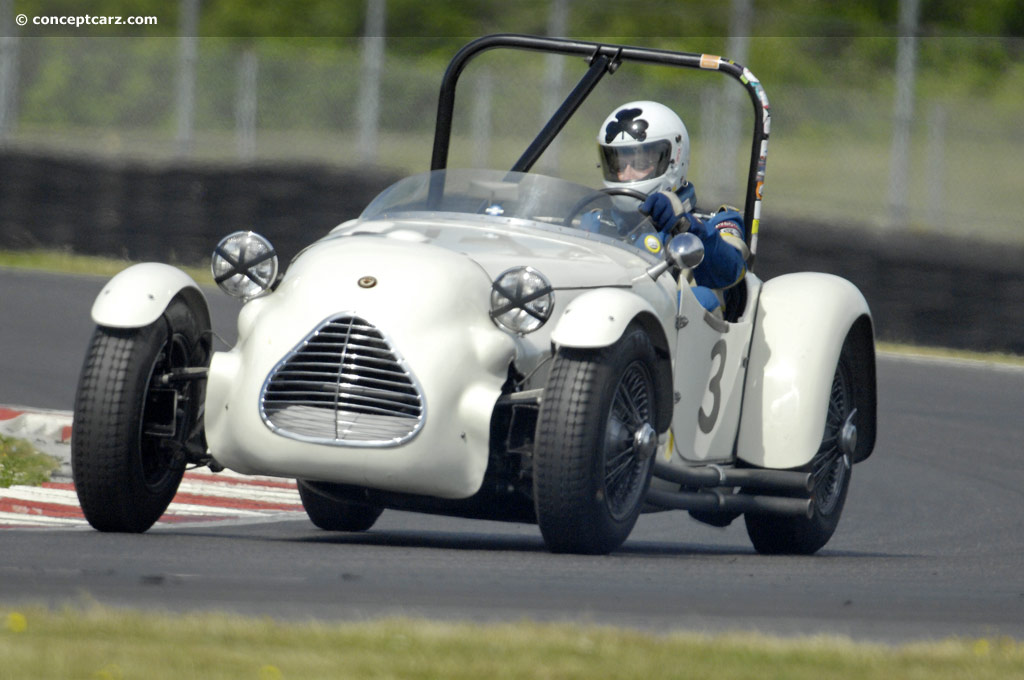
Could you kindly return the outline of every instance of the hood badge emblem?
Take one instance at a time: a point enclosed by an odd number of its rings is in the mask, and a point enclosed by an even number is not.
[[[372,276],[362,276],[358,281],[358,286],[365,289],[372,288],[377,285],[377,279]]]

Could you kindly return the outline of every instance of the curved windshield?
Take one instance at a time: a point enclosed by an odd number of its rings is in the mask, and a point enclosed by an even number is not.
[[[560,179],[537,174],[490,170],[448,169],[408,177],[389,187],[369,204],[359,219],[366,220],[411,217],[428,213],[435,217],[447,214],[497,222],[524,221],[596,234],[632,244],[640,232],[653,230],[637,211],[639,201],[634,198],[608,195],[595,189]]]

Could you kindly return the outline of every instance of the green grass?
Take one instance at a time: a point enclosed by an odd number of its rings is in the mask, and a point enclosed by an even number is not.
[[[81,255],[61,250],[38,249],[22,251],[0,251],[0,266],[15,268],[39,270],[69,274],[92,275],[111,277],[135,263],[122,259]],[[187,266],[177,265],[198,283],[204,285],[213,285],[212,275],[208,266]]]
[[[395,618],[361,623],[287,623],[268,619],[211,614],[165,615],[93,607],[61,610],[0,608],[0,679],[96,678],[199,679],[428,678],[432,679],[599,678],[771,679],[922,678],[941,680],[957,678],[1003,679],[1024,676],[1024,645],[1007,638],[952,639],[939,642],[889,646],[825,637],[779,639],[757,634],[658,634],[591,626],[525,623],[505,624],[445,623]]]
[[[917,357],[994,364],[1024,367],[1024,356],[998,352],[984,352],[936,347],[912,346],[886,342],[876,342],[876,351],[886,353]]]
[[[22,485],[37,486],[50,479],[51,473],[59,467],[59,462],[54,458],[36,451],[28,441],[0,435],[0,488],[7,488],[14,485]]]

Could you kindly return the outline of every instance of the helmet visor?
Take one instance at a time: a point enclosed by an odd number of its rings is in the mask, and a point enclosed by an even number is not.
[[[602,171],[606,182],[626,182],[650,179],[664,174],[668,168],[671,158],[671,143],[667,140],[659,140],[651,142],[633,145],[613,146],[598,144]]]

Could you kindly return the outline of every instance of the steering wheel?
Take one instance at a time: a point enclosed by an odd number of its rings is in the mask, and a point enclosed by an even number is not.
[[[626,187],[606,187],[599,190],[602,195],[615,196],[619,195],[630,197],[642,202],[646,200],[647,194],[638,190]],[[584,208],[594,201],[600,200],[602,196],[590,194],[575,204],[564,221],[564,226],[571,226],[574,218],[582,213]]]

